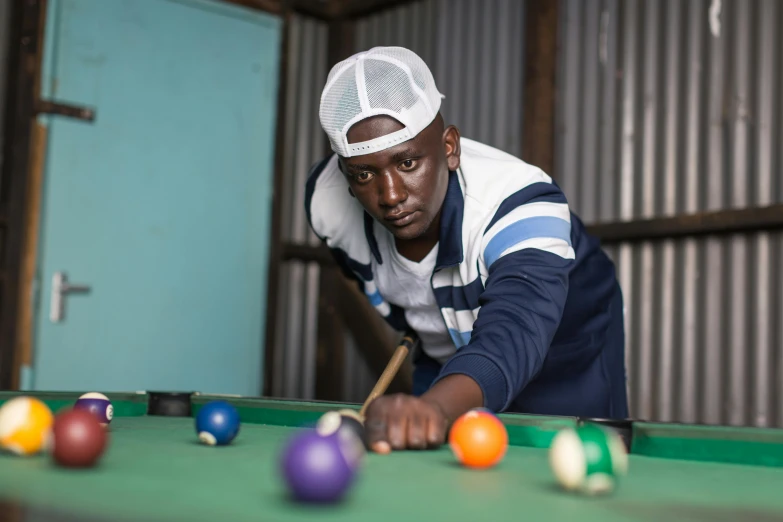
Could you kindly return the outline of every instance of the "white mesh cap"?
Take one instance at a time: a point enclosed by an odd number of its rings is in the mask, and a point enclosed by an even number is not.
[[[330,72],[322,94],[319,115],[322,127],[328,136],[333,151],[344,157],[349,157],[371,153],[386,149],[413,138],[433,121],[439,110],[443,96],[437,89],[431,72],[423,60],[412,51],[401,47],[374,47],[368,51],[359,53],[335,65]],[[347,133],[353,124],[376,115],[389,115],[404,125],[404,129],[364,142],[348,144]]]

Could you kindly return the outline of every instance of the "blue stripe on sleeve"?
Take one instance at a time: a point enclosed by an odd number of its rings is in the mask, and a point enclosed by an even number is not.
[[[472,331],[465,332],[461,332],[457,330],[453,329],[449,329],[449,333],[452,339],[455,344],[456,348],[460,348],[465,345],[469,344],[471,337]]]
[[[375,292],[366,294],[368,298],[370,303],[375,307],[383,303],[383,298],[377,289]]]
[[[571,246],[570,229],[570,223],[560,218],[548,216],[538,216],[520,220],[509,225],[492,238],[486,248],[484,254],[486,267],[490,267],[501,255],[507,249],[525,240],[543,237],[561,239]]]
[[[542,182],[536,182],[508,196],[501,204],[486,229],[489,230],[496,222],[516,208],[525,204],[537,202],[547,202],[552,203],[567,204],[567,200],[564,194],[554,184]]]

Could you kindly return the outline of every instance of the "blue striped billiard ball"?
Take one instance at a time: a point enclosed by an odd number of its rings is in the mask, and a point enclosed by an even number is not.
[[[74,406],[75,409],[84,410],[89,412],[94,415],[102,426],[105,427],[110,423],[113,417],[113,406],[109,399],[103,394],[95,392],[90,392],[84,394],[79,397]]]
[[[239,433],[240,425],[240,419],[237,410],[230,404],[224,401],[213,401],[204,405],[197,414],[195,425],[199,440],[203,443],[212,446],[230,444]]]

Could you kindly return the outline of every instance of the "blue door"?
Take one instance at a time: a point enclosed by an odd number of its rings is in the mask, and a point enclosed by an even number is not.
[[[41,225],[33,366],[26,385],[37,390],[95,390],[99,391],[182,390],[257,396],[261,392],[267,266],[281,25],[277,18],[255,11],[208,0],[49,0],[41,97],[95,109],[95,122],[88,123],[56,116],[47,117],[48,139]]]

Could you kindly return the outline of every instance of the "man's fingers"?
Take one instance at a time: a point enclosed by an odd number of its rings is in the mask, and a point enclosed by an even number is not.
[[[408,431],[407,435],[408,441],[408,446],[413,449],[425,449],[427,445],[426,433],[428,424],[426,415],[415,413],[410,417],[408,424]]]
[[[443,444],[446,435],[447,421],[440,411],[431,405],[414,397],[399,395],[375,399],[368,409],[365,424],[365,434],[369,449],[377,453],[385,454],[395,450],[436,448]]]
[[[445,438],[446,426],[444,421],[438,415],[434,414],[428,417],[427,430],[427,443],[430,448],[435,448],[440,446],[444,442]]]
[[[375,443],[370,446],[370,449],[374,452],[380,454],[387,454],[391,452],[391,447],[387,441],[381,441]]]
[[[392,449],[397,450],[405,449],[407,446],[408,419],[404,412],[395,412],[396,414],[389,417],[387,430],[389,443],[391,444]]]
[[[387,422],[385,417],[376,417],[374,416],[369,418],[365,422],[365,435],[368,447],[373,451],[384,454],[388,453],[392,450],[388,440],[387,429]]]

